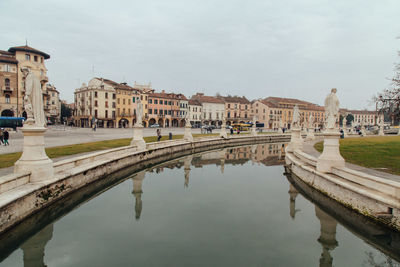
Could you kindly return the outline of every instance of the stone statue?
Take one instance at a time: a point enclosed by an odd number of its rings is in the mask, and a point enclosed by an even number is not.
[[[185,116],[185,126],[191,126],[190,123],[190,115],[189,111],[186,111]]]
[[[300,122],[300,112],[297,104],[296,104],[293,109],[293,118],[292,122],[293,126],[299,126]]]
[[[342,121],[343,125],[343,128],[346,128],[347,124],[347,120],[345,115],[343,118],[343,123]]]
[[[337,89],[333,87],[330,94],[326,97],[325,102],[325,107],[326,127],[328,129],[335,129],[336,127],[336,123],[338,119],[339,107],[339,101],[336,95]]]
[[[310,113],[308,124],[308,128],[313,128],[314,120],[314,118],[312,114]]]
[[[279,123],[279,127],[281,130],[284,126],[284,124],[282,118],[280,118]]]
[[[253,116],[253,127],[256,127],[257,116]]]
[[[140,98],[138,98],[137,106],[136,111],[136,124],[140,126],[142,126],[143,114],[143,105]]]
[[[24,108],[27,114],[27,119],[26,124],[35,126],[36,127],[46,127],[46,121],[44,113],[43,98],[42,89],[41,84],[39,78],[35,75],[27,68],[23,68],[22,71],[25,78],[25,89],[24,104]]]

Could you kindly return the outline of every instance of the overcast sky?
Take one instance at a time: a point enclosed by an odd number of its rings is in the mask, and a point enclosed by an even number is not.
[[[185,93],[186,97],[200,91],[210,95],[220,94],[243,95],[250,99],[276,96],[297,98],[321,104],[332,87],[337,87],[341,106],[347,108],[374,108],[369,103],[372,95],[389,85],[388,79],[393,76],[393,63],[400,61],[397,55],[400,45],[400,40],[395,38],[400,35],[400,0],[274,0],[148,0],[144,1],[128,0],[103,1],[99,0],[56,0],[0,0],[1,22],[0,49],[6,50],[10,47],[24,45],[27,37],[28,45],[50,54],[51,58],[46,61],[50,83],[54,84],[61,93],[61,98],[71,102],[75,89],[95,76],[108,78],[118,82],[152,82],[154,89]]]

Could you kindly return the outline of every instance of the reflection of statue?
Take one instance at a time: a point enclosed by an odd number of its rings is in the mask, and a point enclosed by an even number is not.
[[[300,112],[297,104],[296,104],[293,109],[293,118],[292,122],[293,126],[299,126],[300,122]]]
[[[44,113],[43,98],[41,85],[38,77],[32,73],[29,69],[25,68],[22,71],[25,76],[26,74],[25,82],[25,86],[24,107],[28,118],[26,122],[29,125],[33,125],[37,127],[42,127],[46,126],[46,122]]]
[[[142,105],[141,100],[139,97],[138,100],[136,111],[136,124],[140,126],[142,126],[143,114],[143,103]]]
[[[291,184],[290,183],[290,187],[288,192],[290,196],[290,216],[294,221],[295,217],[295,214],[300,210],[295,208],[295,204],[296,198],[298,194],[298,192],[296,188]]]
[[[332,129],[336,128],[336,122],[338,117],[339,107],[339,101],[336,95],[337,89],[333,87],[330,94],[326,97],[325,102],[325,107],[326,127],[328,129]]]
[[[33,236],[28,239],[25,243],[20,246],[23,251],[23,259],[25,267],[42,267],[46,266],[44,262],[45,251],[45,247],[48,242],[52,239],[53,233],[53,224],[49,224]]]
[[[143,203],[141,197],[143,193],[142,188],[142,183],[145,177],[145,171],[143,171],[138,173],[132,178],[133,182],[133,190],[132,192],[135,198],[135,216],[136,220],[139,220],[141,215]]]
[[[320,266],[325,267],[332,267],[333,259],[330,253],[333,249],[337,247],[338,243],[336,239],[336,231],[337,221],[329,215],[327,214],[316,206],[315,207],[315,211],[316,215],[320,222],[320,236],[318,240],[322,247],[322,253],[320,259]]]

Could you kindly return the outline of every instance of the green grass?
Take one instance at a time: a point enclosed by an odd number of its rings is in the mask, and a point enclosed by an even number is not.
[[[131,138],[126,138],[122,139],[117,139],[100,141],[78,144],[69,145],[61,146],[46,148],[45,150],[47,154],[50,158],[54,158],[96,151],[120,147],[129,145],[131,141]],[[17,153],[0,154],[0,168],[4,168],[8,167],[13,166],[16,161],[21,157],[22,152],[15,152]],[[157,140],[157,136],[150,136],[148,137],[144,137],[145,143],[156,142]],[[193,137],[199,137],[216,136],[219,134],[193,134]],[[173,135],[173,139],[182,139],[184,135]],[[162,136],[161,141],[169,140],[169,136],[165,135],[166,136]]]
[[[393,174],[400,175],[400,136],[386,136],[382,137],[372,137],[352,138],[340,139],[340,152],[346,161],[355,164],[370,168],[376,169]],[[320,142],[315,144],[315,149],[322,153],[323,147],[322,141]]]

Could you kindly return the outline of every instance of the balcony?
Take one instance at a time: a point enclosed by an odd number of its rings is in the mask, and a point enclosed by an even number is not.
[[[15,89],[9,86],[3,86],[2,89],[2,91],[9,92],[15,91],[13,90]]]
[[[43,82],[48,82],[48,77],[44,75],[41,75],[40,77],[40,81]]]

